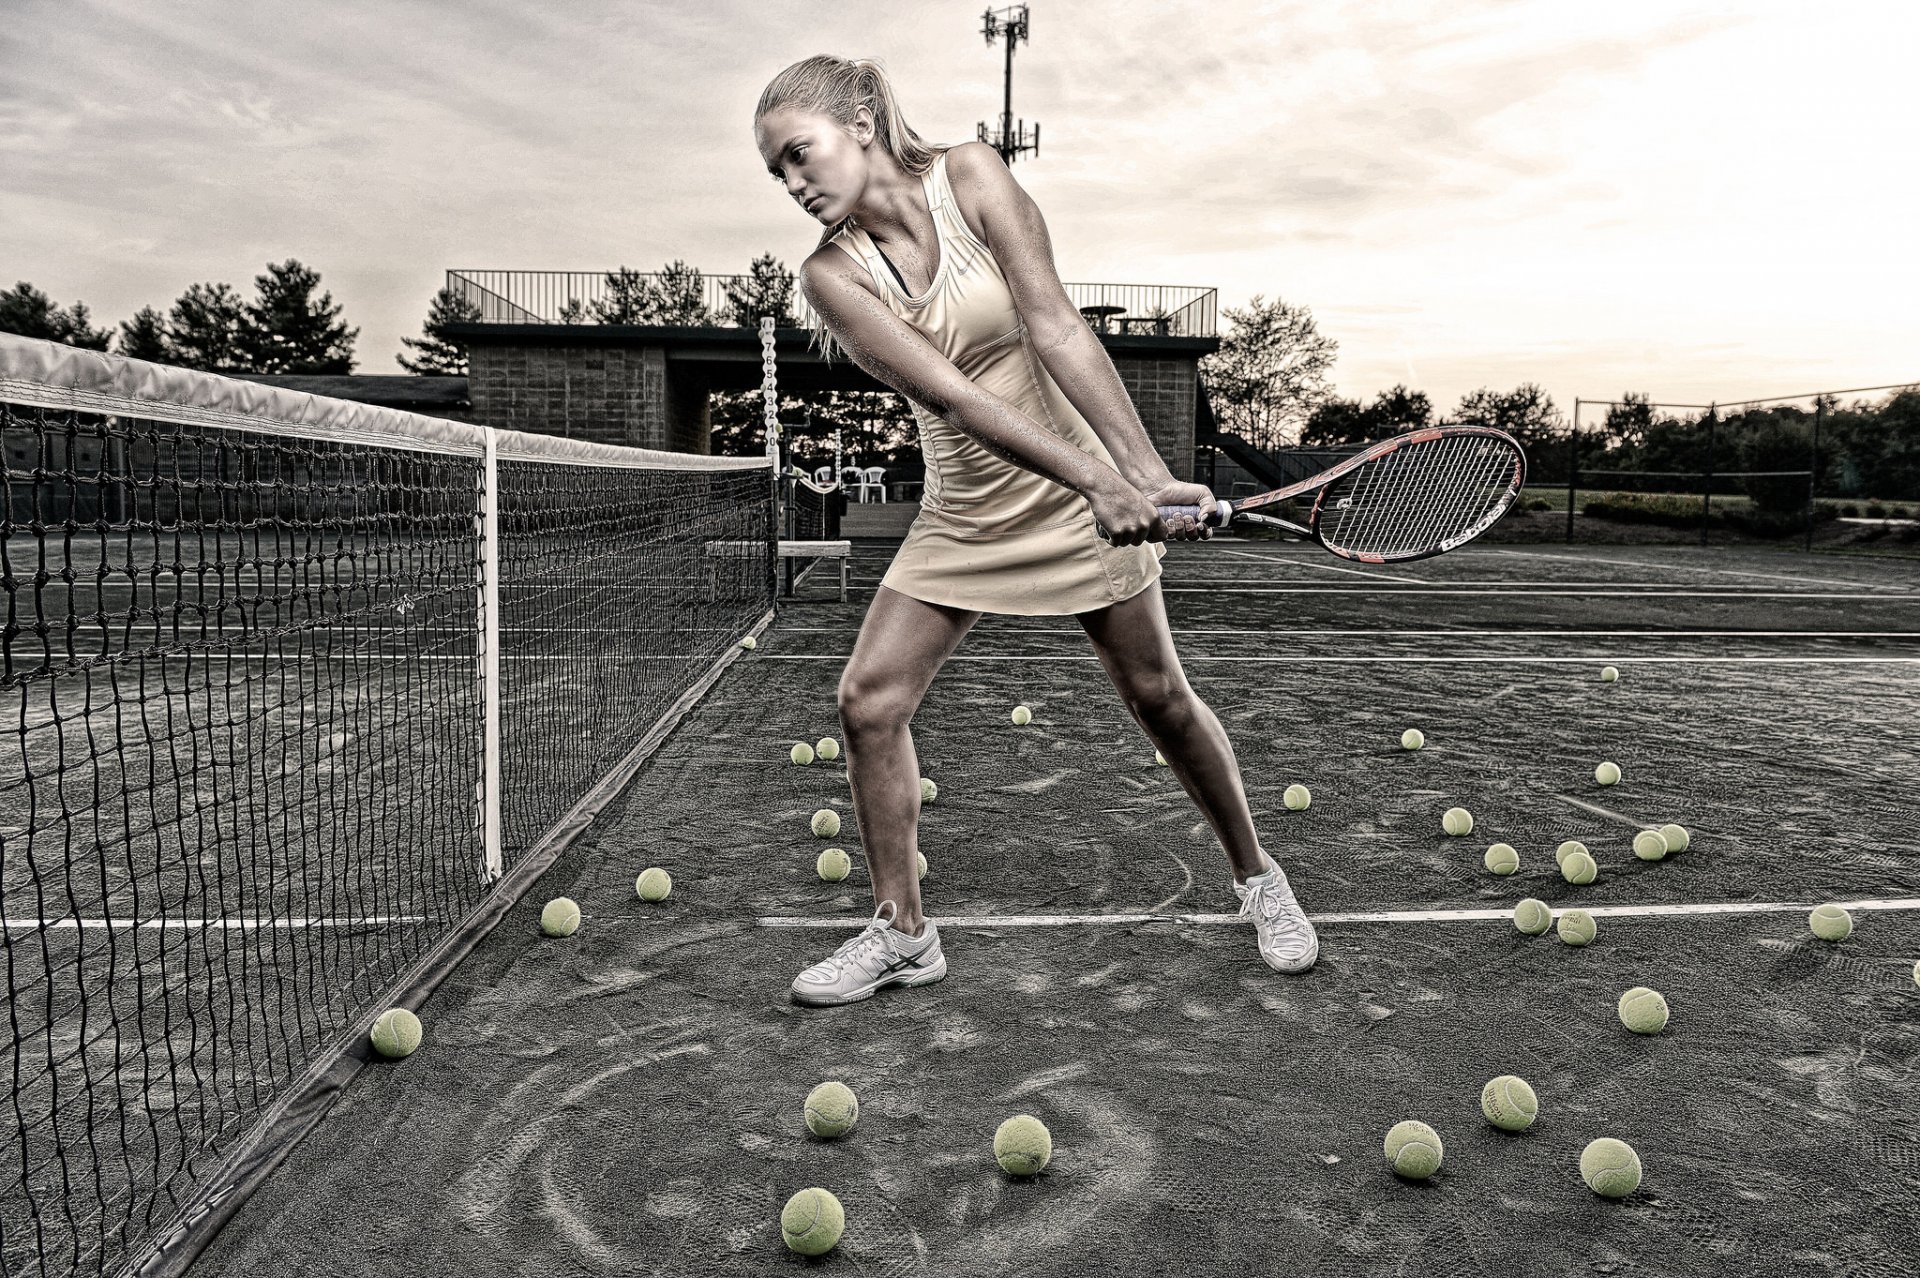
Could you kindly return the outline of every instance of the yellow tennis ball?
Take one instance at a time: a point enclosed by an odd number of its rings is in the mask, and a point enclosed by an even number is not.
[[[647,867],[636,879],[636,893],[643,902],[657,902],[668,898],[672,888],[671,875],[661,867]]]
[[[993,1154],[1000,1167],[1010,1175],[1031,1176],[1043,1170],[1050,1160],[1052,1149],[1050,1132],[1041,1120],[1029,1114],[1017,1114],[999,1124],[993,1139]]]
[[[1032,714],[1030,708],[1024,705],[1018,705],[1011,711],[1011,721],[1017,726],[1025,726],[1031,722]]]
[[[1496,842],[1487,849],[1483,859],[1485,868],[1492,873],[1503,876],[1514,874],[1519,867],[1519,858],[1516,850],[1510,845],[1503,842]]]
[[[840,752],[840,746],[836,739],[829,737],[818,739],[815,748],[815,753],[820,760],[830,761],[836,760]]]
[[[1920,986],[1920,961],[1916,961],[1913,974],[1916,986]]]
[[[1619,674],[1618,670],[1612,666],[1605,666],[1600,673],[1601,682],[1612,682],[1617,681]]]
[[[1660,827],[1660,832],[1667,842],[1670,854],[1686,850],[1690,844],[1690,836],[1688,831],[1682,826],[1675,824],[1667,824]]]
[[[757,639],[753,636],[749,635],[741,639],[739,645],[743,649],[751,651],[757,648]]]
[[[1636,1151],[1629,1145],[1615,1138],[1603,1137],[1590,1142],[1582,1152],[1579,1164],[1582,1178],[1594,1193],[1609,1198],[1622,1198],[1632,1193],[1642,1181],[1642,1167]]]
[[[1635,835],[1632,847],[1637,858],[1647,861],[1656,861],[1664,858],[1670,850],[1665,836],[1658,830],[1642,830]]]
[[[1837,942],[1849,936],[1853,928],[1852,917],[1846,909],[1836,904],[1828,903],[1816,907],[1809,915],[1809,925],[1816,938],[1832,942]]]
[[[842,849],[836,847],[823,850],[816,859],[816,871],[821,880],[829,882],[840,882],[849,876],[851,869],[851,861],[849,855]]]
[[[539,923],[542,932],[551,937],[564,937],[572,935],[579,927],[581,920],[581,913],[577,904],[568,897],[557,897],[545,904],[541,913]]]
[[[1563,865],[1567,856],[1576,851],[1584,854],[1589,852],[1583,842],[1576,840],[1567,840],[1558,845],[1555,855],[1557,865]]]
[[[1616,784],[1621,780],[1622,774],[1620,768],[1614,763],[1610,761],[1604,761],[1596,767],[1594,774],[1595,779],[1601,786],[1610,786]]]
[[[1592,883],[1597,876],[1597,862],[1586,852],[1572,852],[1560,863],[1560,871],[1563,877],[1569,884],[1584,885]]]
[[[929,865],[924,853],[916,852],[916,861],[917,879],[923,880],[927,875],[929,871]]]
[[[856,1095],[847,1085],[838,1081],[828,1081],[820,1084],[810,1091],[804,1103],[803,1113],[806,1126],[814,1135],[831,1138],[840,1136],[853,1129],[858,1119],[859,1107]]]
[[[811,818],[811,829],[815,836],[829,838],[836,836],[840,832],[841,824],[839,814],[831,809],[820,809]]]
[[[1589,944],[1596,938],[1597,926],[1592,914],[1583,909],[1568,909],[1561,914],[1557,923],[1557,931],[1560,938],[1567,945],[1579,947]]]
[[[1411,1179],[1424,1179],[1434,1174],[1442,1163],[1444,1151],[1441,1139],[1432,1127],[1418,1120],[1404,1120],[1394,1125],[1386,1135],[1383,1150],[1389,1166],[1398,1175]]]
[[[1167,766],[1167,761],[1159,750],[1155,749],[1154,761],[1156,765],[1163,766]]]
[[[1669,1020],[1669,1007],[1664,997],[1655,990],[1645,987],[1634,987],[1622,995],[1618,1003],[1618,1016],[1625,1027],[1638,1034],[1655,1034],[1660,1032]]]
[[[1283,800],[1288,810],[1299,811],[1307,809],[1311,802],[1311,795],[1307,786],[1300,784],[1293,784],[1288,786],[1284,792]]]
[[[1418,750],[1424,746],[1424,734],[1419,729],[1408,729],[1401,734],[1400,742],[1403,748],[1409,750]]]
[[[374,1023],[370,1032],[370,1043],[381,1056],[392,1059],[404,1058],[419,1048],[423,1038],[423,1028],[417,1016],[411,1010],[395,1007],[382,1012]]]
[[[780,1222],[782,1237],[789,1249],[803,1256],[820,1256],[832,1249],[843,1235],[845,1226],[844,1209],[835,1195],[823,1188],[814,1187],[800,1190],[789,1199],[782,1210]]]
[[[938,795],[938,787],[930,778],[920,777],[921,799],[923,804],[935,802]]]
[[[1535,1092],[1525,1080],[1513,1075],[1502,1075],[1491,1080],[1482,1088],[1481,1107],[1484,1115],[1494,1126],[1507,1131],[1523,1131],[1535,1121],[1538,1111],[1538,1101]]]
[[[1473,818],[1466,809],[1459,807],[1451,807],[1444,813],[1442,822],[1445,833],[1451,836],[1462,836],[1470,833],[1473,828]]]
[[[1525,898],[1516,905],[1513,916],[1514,926],[1523,933],[1532,936],[1544,934],[1552,924],[1552,911],[1546,903],[1535,898]]]
[[[815,759],[815,748],[804,742],[794,744],[790,751],[790,761],[796,765],[810,765]]]

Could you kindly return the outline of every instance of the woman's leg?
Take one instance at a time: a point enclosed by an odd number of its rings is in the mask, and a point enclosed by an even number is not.
[[[856,819],[869,867],[877,907],[890,899],[895,907],[893,926],[910,937],[921,934],[923,919],[916,866],[918,817],[921,804],[918,765],[908,725],[936,673],[982,614],[925,602],[881,586],[868,612],[838,688],[839,711],[847,746],[848,773]]]
[[[1077,616],[1128,710],[1165,757],[1183,788],[1204,814],[1229,857],[1236,880],[1243,881],[1266,870],[1232,747],[1216,716],[1188,685],[1171,637],[1158,580],[1126,601]]]

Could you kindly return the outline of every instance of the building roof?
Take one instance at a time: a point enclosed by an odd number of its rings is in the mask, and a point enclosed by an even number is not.
[[[240,373],[231,375],[243,380],[332,398],[428,413],[469,407],[469,379],[465,376],[433,375],[381,375],[341,374],[264,375]]]

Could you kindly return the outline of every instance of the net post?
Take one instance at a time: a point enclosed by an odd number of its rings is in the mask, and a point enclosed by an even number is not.
[[[1568,482],[1566,543],[1571,544],[1574,539],[1574,522],[1576,503],[1580,417],[1582,400],[1575,398],[1569,448],[1569,477]]]
[[[480,679],[482,688],[482,773],[479,800],[484,862],[482,880],[491,885],[503,876],[501,801],[500,611],[499,493],[496,433],[491,427],[485,431],[484,454],[480,475],[481,575],[479,594]]]
[[[1810,554],[1813,548],[1814,534],[1817,519],[1817,480],[1819,471],[1820,445],[1825,409],[1824,400],[1817,397],[1812,435],[1809,470],[1805,538],[1805,549]]]
[[[768,531],[768,568],[769,598],[778,599],[780,592],[778,546],[782,520],[781,485],[782,479],[779,448],[780,429],[777,412],[778,399],[775,331],[776,321],[773,315],[762,315],[759,320],[763,371],[762,392],[767,454],[769,458],[772,489],[772,503]]]

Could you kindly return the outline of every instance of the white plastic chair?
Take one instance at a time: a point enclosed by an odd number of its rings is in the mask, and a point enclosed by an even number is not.
[[[833,483],[833,471],[831,465],[820,465],[813,470],[812,478],[815,483],[822,486],[827,486]]]
[[[878,493],[878,502],[885,503],[887,499],[884,482],[885,468],[877,465],[864,468],[862,479],[862,492],[871,489]]]
[[[839,482],[844,489],[850,489],[852,500],[865,502],[864,481],[864,472],[859,466],[848,464],[841,467],[839,474]]]

